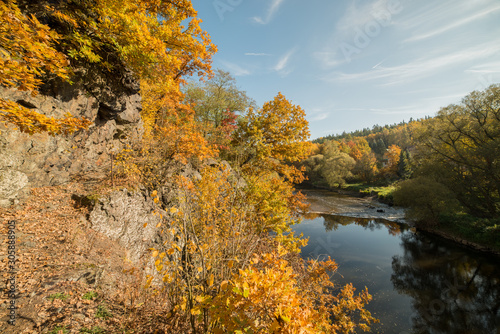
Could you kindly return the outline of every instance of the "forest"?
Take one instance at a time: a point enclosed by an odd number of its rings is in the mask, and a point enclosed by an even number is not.
[[[439,110],[435,116],[383,127],[376,125],[372,128],[313,140],[315,146],[312,154],[299,165],[305,168],[309,183],[315,186],[350,189],[366,193],[377,193],[382,200],[408,208],[407,217],[421,227],[441,230],[495,249],[500,249],[498,238],[500,227],[498,216],[500,205],[499,168],[500,144],[500,85],[492,85],[481,91],[475,91],[464,97],[460,104],[453,104]]]

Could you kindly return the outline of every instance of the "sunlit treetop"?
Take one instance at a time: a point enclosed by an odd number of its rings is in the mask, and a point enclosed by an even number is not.
[[[56,2],[50,1],[22,1],[1,4],[2,22],[0,41],[2,76],[0,83],[5,86],[14,87],[35,92],[46,75],[56,75],[67,79],[71,69],[77,67],[89,67],[100,68],[104,74],[118,75],[125,69],[131,70],[138,79],[160,83],[164,95],[171,95],[173,99],[179,99],[179,84],[183,82],[185,76],[211,74],[211,57],[216,50],[207,33],[200,28],[200,21],[190,1],[184,0],[161,1],[157,0],[132,0],[128,1],[106,0],[65,0]],[[2,105],[2,116],[13,111]]]

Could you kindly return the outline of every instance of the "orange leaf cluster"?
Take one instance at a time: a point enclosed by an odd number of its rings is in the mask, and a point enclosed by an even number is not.
[[[51,31],[49,27],[40,23],[34,16],[28,17],[22,14],[14,2],[0,2],[0,85],[15,88],[24,91],[31,91],[34,96],[37,92],[37,88],[42,84],[41,76],[49,74],[56,75],[66,80],[69,78],[68,62],[65,55],[55,50],[53,46],[60,37],[56,32]],[[0,98],[0,122],[16,126],[20,131],[32,134],[36,132],[47,132],[52,135],[59,134],[67,134],[82,128],[86,128],[90,123],[84,119],[78,119],[68,114],[64,119],[56,119],[45,116],[37,112],[21,106],[17,103]]]

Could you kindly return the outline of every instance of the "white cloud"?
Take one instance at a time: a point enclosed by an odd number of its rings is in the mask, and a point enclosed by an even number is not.
[[[428,31],[412,37],[405,40],[402,42],[411,42],[418,41],[434,37],[441,34],[454,29],[465,25],[482,18],[485,16],[500,10],[500,6],[493,6],[495,7],[490,7],[476,13],[467,13],[465,18],[458,20],[452,20],[455,21],[447,25],[433,28]],[[464,13],[457,13],[457,18],[461,14],[466,14]]]
[[[263,53],[245,53],[245,56],[271,56],[271,54]]]
[[[379,66],[369,71],[354,73],[344,73],[338,72],[330,73],[327,77],[323,77],[324,81],[339,82],[365,82],[375,80],[385,81],[384,85],[391,85],[405,83],[433,75],[440,71],[459,64],[493,56],[500,52],[500,46],[494,44],[488,43],[486,44],[473,46],[468,49],[457,51],[453,53],[444,53],[438,56],[433,56],[425,58],[423,57],[402,65],[387,67]]]
[[[365,46],[359,46],[356,42],[359,35],[369,35],[369,40],[366,46],[374,39],[386,29],[393,25],[394,18],[401,13],[404,8],[400,1],[388,0],[374,0],[361,2],[357,1],[350,1],[343,15],[336,23],[331,34],[322,41],[322,45],[319,51],[313,54],[323,67],[330,68],[336,67],[350,62],[352,54],[358,55]]]
[[[500,61],[496,61],[498,62],[491,62],[484,64],[474,66],[469,69],[465,70],[465,72],[473,73],[486,74],[500,73]]]
[[[339,66],[347,63],[348,61],[345,57],[341,56],[338,52],[334,51],[323,51],[321,52],[317,52],[313,53],[314,58],[316,58],[323,66],[327,68],[331,68]]]
[[[250,75],[251,73],[251,71],[236,64],[226,61],[221,61],[222,64],[232,75],[237,76],[243,76]]]
[[[330,114],[329,112],[323,112],[325,113],[321,113],[316,115],[311,118],[311,121],[322,121],[328,118],[329,118]]]
[[[287,68],[290,60],[292,56],[296,51],[296,48],[293,48],[280,58],[276,65],[273,68],[274,71],[279,72],[284,75],[290,74],[291,70]]]
[[[343,17],[337,22],[336,33],[342,38],[351,36],[357,28],[362,28],[383,15],[381,14],[389,14],[390,17],[385,17],[388,25],[394,16],[402,9],[402,5],[393,5],[398,2],[387,0],[374,0],[376,1],[366,2],[361,5],[355,1],[351,1]],[[398,11],[395,11],[396,7]]]
[[[258,23],[264,25],[269,23],[282,4],[283,4],[285,0],[272,0],[271,5],[268,9],[266,13],[263,17],[253,17],[253,20]]]

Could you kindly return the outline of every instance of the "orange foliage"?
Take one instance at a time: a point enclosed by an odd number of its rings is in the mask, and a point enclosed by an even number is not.
[[[251,109],[239,125],[240,127],[237,136],[237,140],[247,143],[254,152],[256,158],[261,159],[272,158],[282,161],[293,162],[301,160],[309,154],[311,147],[311,143],[305,141],[309,138],[308,122],[305,118],[305,112],[299,105],[294,105],[289,101],[280,93],[270,102],[266,102],[260,110]]]
[[[299,105],[294,105],[280,93],[271,101],[258,110],[250,109],[248,113],[240,120],[239,127],[235,134],[234,144],[239,146],[241,163],[246,172],[255,174],[260,170],[271,170],[279,173],[287,180],[293,183],[299,183],[304,180],[303,169],[299,169],[289,164],[306,158],[310,154],[312,147],[312,143],[307,141],[309,134],[308,122],[305,118],[305,112]]]
[[[397,174],[399,161],[400,159],[401,149],[399,146],[395,145],[391,145],[388,149],[384,156],[387,160],[387,166],[383,169],[386,169],[384,170],[393,174]]]
[[[344,140],[339,143],[339,148],[341,152],[349,154],[355,161],[359,161],[365,155],[371,153],[371,149],[366,139],[360,137],[356,137],[352,140],[346,141]]]
[[[221,292],[210,303],[210,313],[215,321],[214,333],[353,333],[356,327],[351,316],[358,311],[364,322],[358,326],[363,330],[369,330],[368,324],[376,320],[364,309],[364,305],[372,299],[365,289],[359,296],[353,296],[354,288],[350,285],[345,286],[338,296],[334,296],[330,291],[334,286],[330,279],[330,274],[336,271],[337,267],[336,263],[329,259],[323,262],[310,261],[302,277],[294,273],[293,269],[283,257],[287,252],[279,246],[277,251],[272,253],[254,257],[249,267],[234,274],[232,280],[221,285]]]
[[[69,80],[68,62],[65,55],[55,50],[53,46],[59,38],[58,34],[39,22],[34,16],[28,17],[22,14],[14,2],[0,2],[0,86],[11,87],[24,91],[31,91],[32,95],[36,95],[38,87],[42,84],[41,76],[49,74],[56,75],[64,79]],[[67,134],[82,128],[87,128],[90,122],[84,119],[77,119],[69,114],[63,119],[54,119],[24,107],[15,102],[0,98],[0,122],[6,124],[12,124],[21,131],[30,134],[38,132],[47,132],[52,135],[59,134]]]

